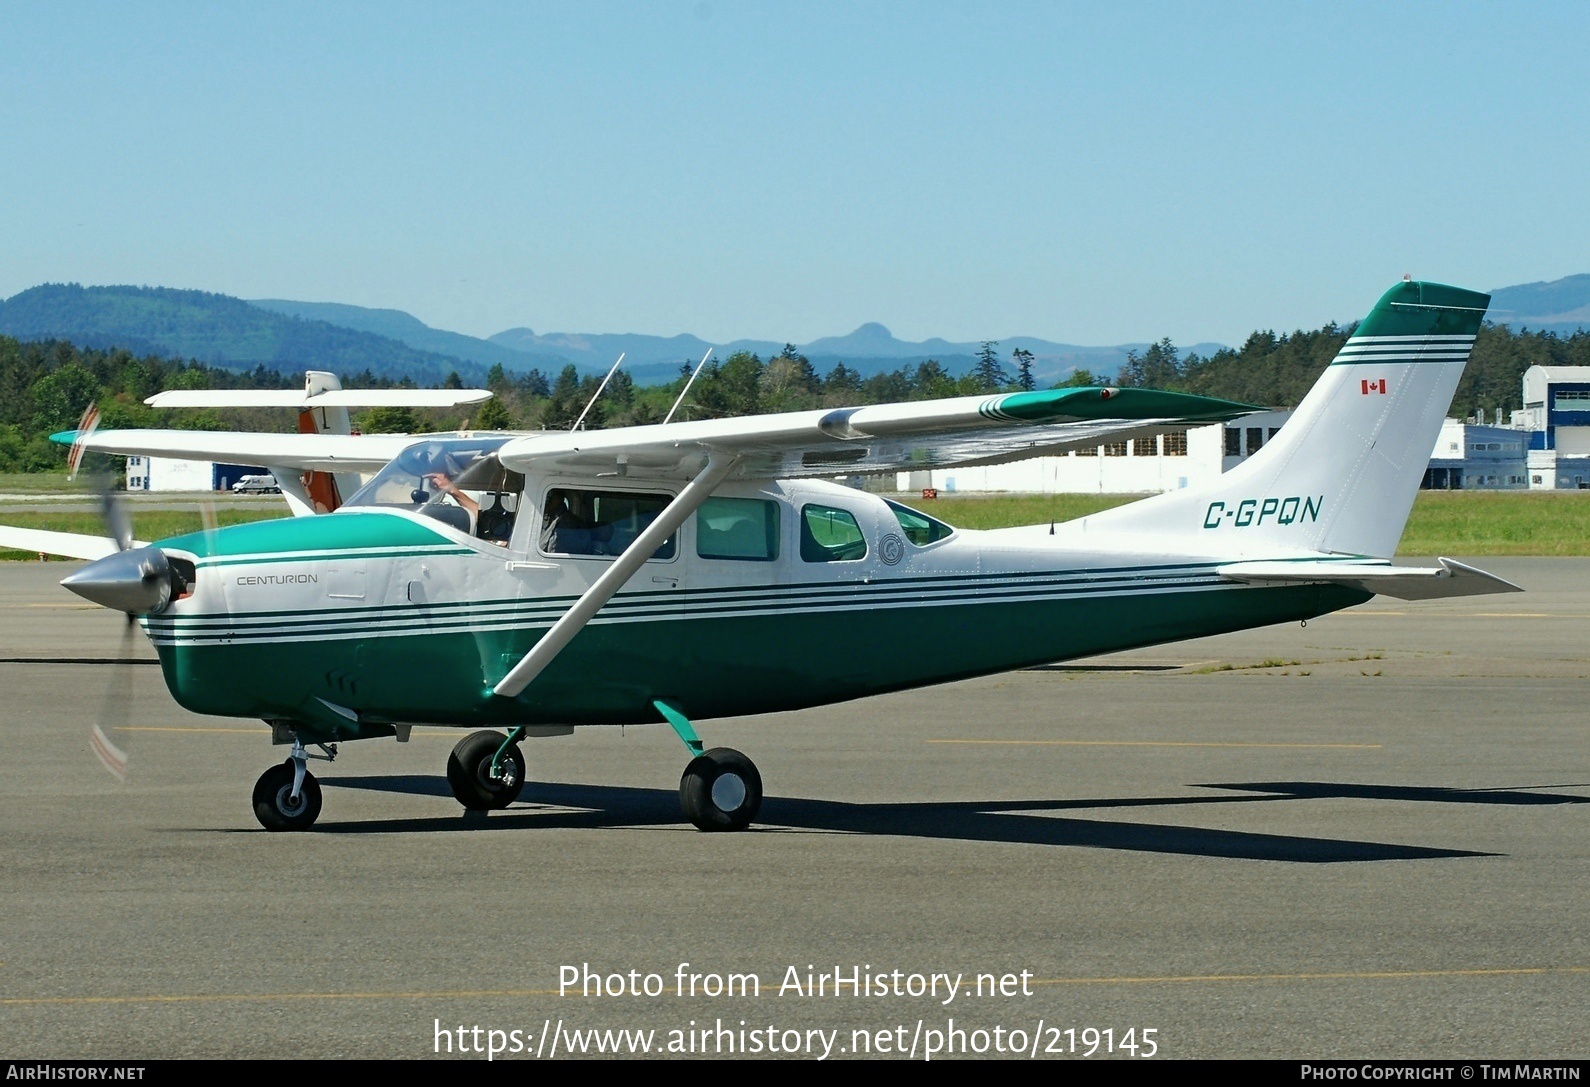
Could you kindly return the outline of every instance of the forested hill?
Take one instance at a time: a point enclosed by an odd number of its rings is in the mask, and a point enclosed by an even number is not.
[[[235,298],[201,291],[123,286],[85,287],[74,284],[48,284],[26,290],[0,303],[0,333],[24,341],[67,340],[81,347],[123,349],[132,352],[195,360],[241,370],[260,366],[283,370],[324,369],[339,373],[369,372],[393,380],[405,377],[424,385],[439,384],[455,371],[467,385],[482,382],[487,367],[457,357],[419,350],[391,338],[265,310]]]
[[[1352,332],[1350,328],[1330,324],[1318,330],[1278,334],[1272,331],[1252,333],[1240,349],[1219,351],[1205,358],[1195,353],[1183,357],[1168,339],[1152,346],[1144,354],[1131,353],[1118,378],[1118,383],[1191,392],[1273,407],[1296,407]],[[1515,332],[1505,324],[1482,327],[1448,414],[1455,417],[1471,417],[1477,409],[1485,409],[1488,418],[1506,420],[1506,412],[1522,407],[1522,375],[1529,366],[1590,366],[1590,332],[1579,331],[1567,336],[1548,331]]]
[[[99,403],[106,428],[168,426],[212,429],[291,429],[291,413],[253,409],[161,412],[143,405],[144,398],[165,388],[301,388],[301,366],[260,361],[245,370],[235,353],[225,366],[173,359],[169,346],[138,357],[128,349],[81,348],[57,336],[30,344],[0,335],[0,472],[59,467],[66,451],[46,441],[50,432],[71,427],[89,403]],[[1028,350],[1015,348],[1007,359],[992,342],[963,376],[932,360],[866,376],[841,362],[821,369],[791,344],[768,359],[745,350],[706,364],[678,408],[679,417],[697,419],[970,395],[1042,387]],[[589,404],[588,428],[659,423],[682,394],[691,367],[685,365],[667,381],[645,386],[621,369],[597,399],[598,378],[568,363],[554,377],[535,369],[515,375],[496,364],[478,381],[496,394],[465,421],[458,412],[379,408],[357,413],[356,423],[366,432],[418,432],[472,425],[482,429],[567,429]],[[1269,407],[1295,407],[1344,344],[1352,330],[1331,324],[1312,331],[1252,333],[1239,349],[1184,355],[1167,339],[1129,355],[1116,383],[1194,392]],[[1520,406],[1522,373],[1531,365],[1590,366],[1590,330],[1567,336],[1495,325],[1482,328],[1449,412],[1462,418],[1484,408],[1489,422]],[[122,344],[159,338],[161,317],[181,306],[217,298],[196,292],[148,291],[134,296],[95,300],[113,315],[119,305],[139,316],[142,335],[117,337]],[[395,379],[351,366],[340,375],[347,388],[391,386]],[[416,366],[404,383],[416,372],[429,375],[418,384],[453,385],[464,375]],[[410,358],[434,368],[435,357],[400,346],[385,357]],[[48,306],[38,305],[30,313],[37,329],[49,329]],[[1097,376],[1079,369],[1064,385],[1095,385]],[[151,294],[165,305],[138,307]],[[317,323],[280,318],[302,329]],[[258,327],[241,320],[231,327],[244,331]],[[271,341],[260,333],[266,347],[299,341]]]

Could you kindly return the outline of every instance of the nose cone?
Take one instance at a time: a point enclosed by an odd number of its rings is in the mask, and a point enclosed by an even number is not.
[[[169,602],[172,592],[171,566],[167,556],[156,547],[143,547],[118,552],[93,562],[63,579],[61,585],[96,604],[131,614],[159,613]]]

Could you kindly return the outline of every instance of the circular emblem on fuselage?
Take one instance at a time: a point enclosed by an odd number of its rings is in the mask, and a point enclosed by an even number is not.
[[[890,533],[883,536],[879,544],[879,554],[882,562],[887,565],[895,565],[901,561],[905,553],[905,547],[903,539],[898,535]]]

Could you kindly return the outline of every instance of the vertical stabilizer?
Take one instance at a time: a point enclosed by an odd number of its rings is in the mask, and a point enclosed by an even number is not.
[[[345,473],[335,474],[318,471],[303,472],[303,487],[312,506],[317,512],[331,512],[339,507],[344,496],[351,496],[360,484],[358,476]],[[351,422],[348,409],[343,406],[315,406],[302,409],[298,419],[298,432],[308,434],[351,434]],[[307,371],[305,375],[305,393],[310,396],[341,389],[340,381],[334,373],[321,371]]]
[[[1168,533],[1194,536],[1205,546],[1237,554],[1298,550],[1390,558],[1395,549],[1489,301],[1489,295],[1440,284],[1405,281],[1390,289],[1361,323],[1276,437],[1257,453],[1208,485],[1157,497],[1087,518],[1087,530]]]

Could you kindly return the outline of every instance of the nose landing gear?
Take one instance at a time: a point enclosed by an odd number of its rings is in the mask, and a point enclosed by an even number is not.
[[[295,739],[289,757],[284,763],[270,768],[258,779],[253,791],[252,804],[255,816],[267,831],[305,831],[314,824],[321,812],[322,798],[319,784],[307,770],[307,761],[312,757],[332,762],[336,754],[336,745],[319,745],[326,754],[314,755],[306,751],[302,742]]]

